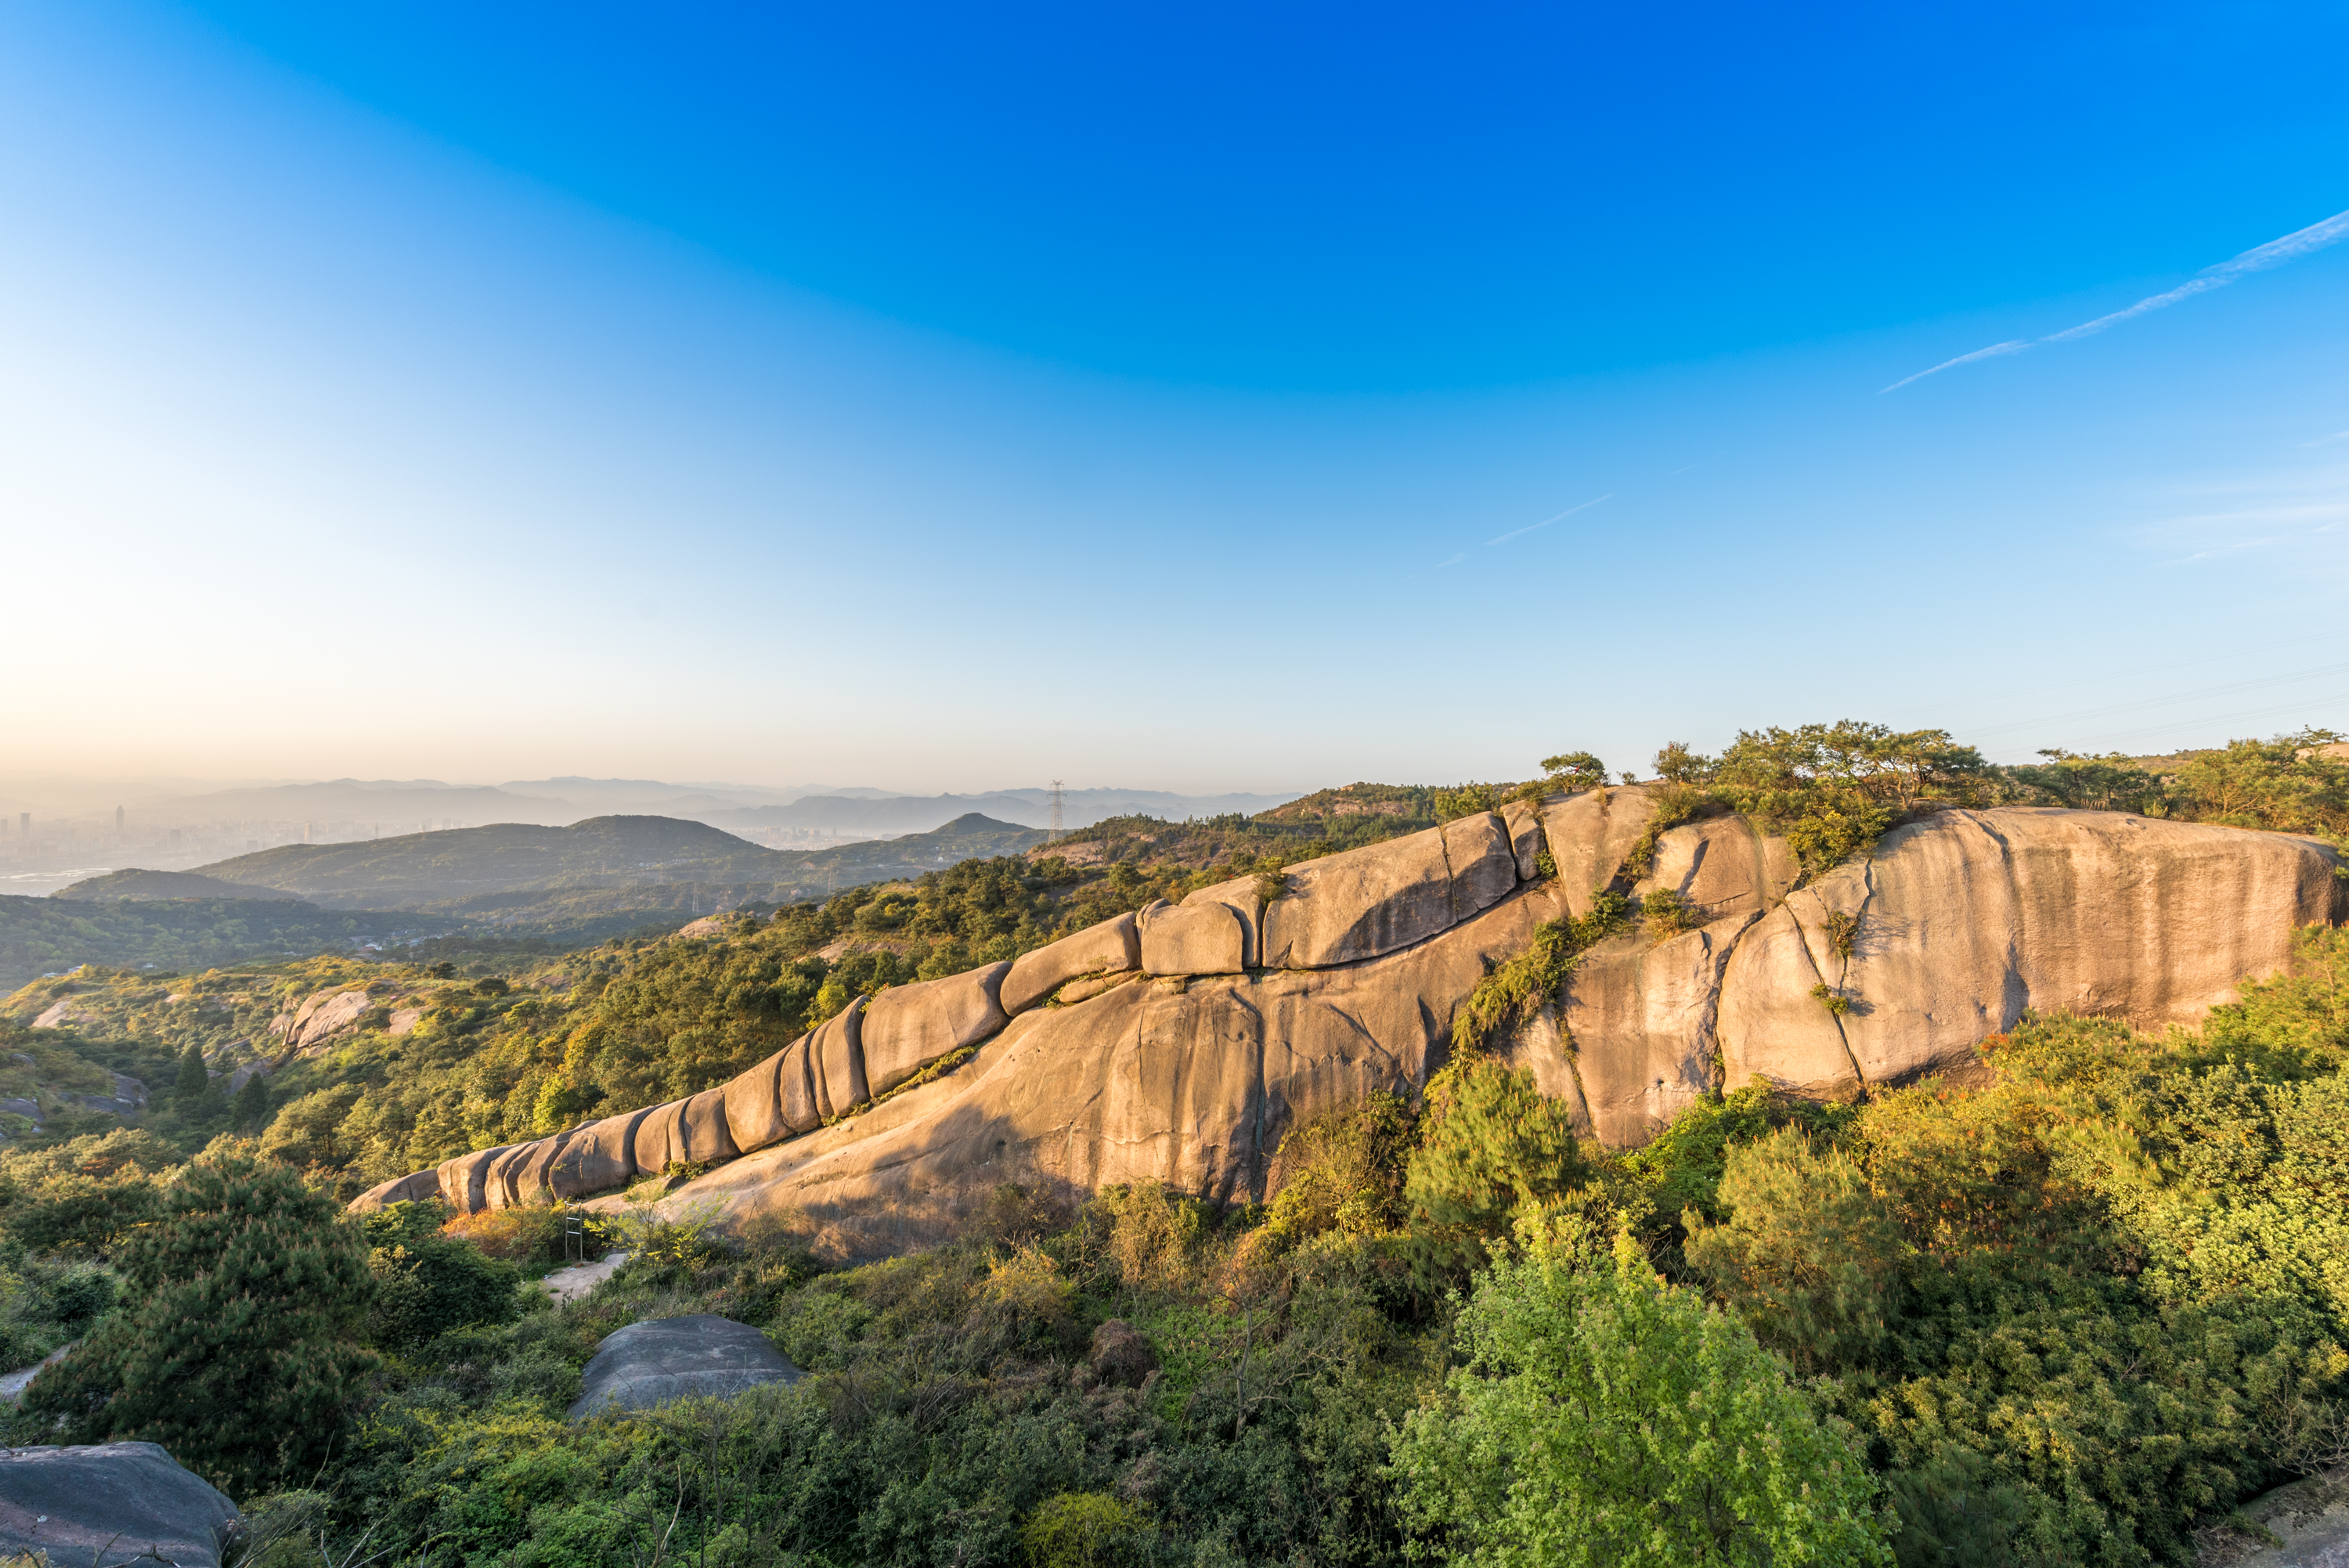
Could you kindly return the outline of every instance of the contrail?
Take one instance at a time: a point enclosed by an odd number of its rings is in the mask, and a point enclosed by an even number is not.
[[[1551,518],[1537,523],[1506,532],[1486,542],[1489,547],[1545,527],[1613,498],[1615,492],[1609,493],[1569,508]]]
[[[2019,353],[2042,345],[2073,341],[2097,334],[2126,320],[2169,306],[2191,296],[2222,287],[2243,275],[2277,267],[2349,238],[2349,211],[2344,211],[2208,268],[2188,283],[2095,319],[2034,340],[2013,340],[1963,355],[1909,377],[1880,389],[1879,395],[1899,389],[1938,372],[1979,359]]]

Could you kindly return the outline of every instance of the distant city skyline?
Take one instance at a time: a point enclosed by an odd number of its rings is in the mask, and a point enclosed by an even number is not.
[[[200,778],[849,779],[923,795],[1061,778],[1195,795],[1526,776],[1540,756],[1581,748],[1638,772],[1667,740],[1717,750],[1740,728],[1851,717],[1950,731],[2010,762],[2044,747],[2146,751],[2349,720],[2349,105],[2333,83],[2349,15],[2160,5],[2106,18],[2013,7],[1926,14],[1198,8],[1170,18],[1068,9],[643,13],[613,6],[318,8],[267,0],[90,0],[1,14],[0,515],[9,519],[9,774]]]

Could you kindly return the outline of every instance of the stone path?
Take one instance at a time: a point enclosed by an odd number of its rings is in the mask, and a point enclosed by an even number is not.
[[[553,1272],[537,1283],[559,1304],[566,1305],[583,1298],[597,1285],[613,1276],[630,1255],[624,1252],[612,1252],[597,1262],[574,1265]]]
[[[75,1342],[60,1347],[37,1365],[0,1375],[0,1401],[14,1402],[21,1397],[32,1379],[42,1368],[63,1359],[74,1346]]]

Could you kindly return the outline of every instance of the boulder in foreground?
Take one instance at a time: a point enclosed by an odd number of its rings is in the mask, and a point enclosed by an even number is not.
[[[0,1449],[0,1554],[45,1553],[54,1568],[106,1568],[136,1563],[172,1563],[186,1568],[220,1568],[222,1548],[241,1517],[231,1499],[175,1461],[162,1447],[150,1442],[125,1441],[77,1447],[41,1446]]]
[[[582,1396],[569,1409],[567,1418],[574,1422],[600,1413],[654,1408],[688,1397],[733,1395],[762,1384],[796,1381],[802,1375],[757,1328],[713,1315],[696,1315],[633,1324],[607,1336],[585,1371]]]

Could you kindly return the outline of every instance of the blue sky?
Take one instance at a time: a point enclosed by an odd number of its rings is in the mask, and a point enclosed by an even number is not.
[[[2238,257],[2349,211],[2349,12],[2314,6],[1817,8],[1061,8],[769,7],[166,5],[85,2],[0,6],[0,485],[16,771],[502,779],[559,772],[972,789],[1041,781],[1215,789],[1524,775],[1540,755],[1584,747],[1635,769],[1669,738],[1716,748],[1741,727],[1849,716],[1948,727],[2009,759],[2043,746],[2141,749],[2349,719],[2349,242]],[[2087,335],[2059,335],[2185,286],[2189,294]],[[1899,385],[1985,346],[2032,343]]]

